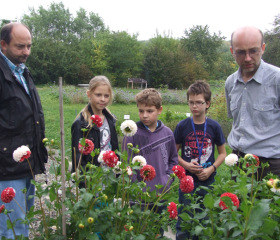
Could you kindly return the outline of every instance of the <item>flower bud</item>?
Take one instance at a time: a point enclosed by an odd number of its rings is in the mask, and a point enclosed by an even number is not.
[[[48,142],[48,138],[44,138],[42,141],[44,144]]]
[[[133,148],[133,144],[131,143],[127,143],[127,145],[128,149],[129,149]]]
[[[94,218],[90,217],[88,219],[88,223],[91,224],[94,222]]]
[[[140,150],[139,149],[135,149],[133,150],[135,154],[139,154],[140,152]]]
[[[81,229],[83,229],[85,227],[83,223],[81,223],[77,226]]]
[[[274,187],[273,186],[274,179],[269,179],[266,183],[266,185],[270,188]]]
[[[132,226],[130,226],[129,229],[129,231],[132,231],[134,227]]]

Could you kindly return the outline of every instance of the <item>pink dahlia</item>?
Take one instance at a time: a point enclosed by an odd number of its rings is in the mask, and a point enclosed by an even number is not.
[[[93,115],[89,118],[91,119],[93,124],[94,124],[98,127],[100,128],[103,124],[101,117],[98,115]]]
[[[220,206],[222,210],[228,209],[228,205],[227,207],[226,204],[222,201],[222,197],[230,197],[232,201],[234,206],[236,206],[237,209],[239,206],[239,201],[238,197],[235,194],[227,192],[225,193],[223,193],[220,198],[220,201],[219,206]]]
[[[176,218],[178,214],[177,210],[177,206],[176,203],[172,202],[170,202],[168,208],[167,206],[169,214],[169,218],[175,219]]]
[[[16,192],[14,188],[10,187],[9,187],[5,189],[4,189],[1,194],[1,200],[5,203],[10,203],[13,199],[15,196]]]
[[[117,165],[118,161],[118,157],[114,151],[111,151],[109,150],[103,153],[103,160],[106,165],[113,168]]]
[[[185,175],[186,177],[185,170],[182,166],[181,166],[177,165],[173,167],[172,170],[176,176],[180,179],[182,179]]]
[[[89,155],[94,149],[94,145],[92,141],[88,139],[85,139],[85,146],[82,145],[80,141],[78,147],[78,148],[81,153],[85,155]]]
[[[156,175],[156,172],[153,166],[149,165],[145,165],[140,171],[140,175],[144,181],[150,181],[154,179]]]
[[[192,177],[188,175],[184,177],[183,177],[180,182],[180,188],[182,192],[187,193],[191,193],[193,191],[194,187],[194,182],[193,177]]]

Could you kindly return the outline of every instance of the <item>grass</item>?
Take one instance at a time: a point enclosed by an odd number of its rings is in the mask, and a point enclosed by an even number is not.
[[[61,136],[60,119],[59,107],[58,86],[49,86],[46,85],[37,87],[41,100],[45,116],[46,134],[47,139],[54,139],[56,142],[56,147],[59,148],[60,146],[60,134]],[[69,157],[71,156],[71,126],[73,122],[77,115],[86,104],[84,103],[71,103],[71,94],[69,95],[66,100],[64,98],[63,108],[64,128],[65,146],[66,156]],[[189,108],[187,104],[163,104],[163,111],[160,118],[163,122],[173,130],[179,121],[180,120],[185,117],[185,113],[190,112]],[[139,120],[138,114],[138,110],[135,103],[127,104],[114,104],[109,107],[110,111],[115,115],[118,120],[116,125],[118,126],[122,123],[125,115],[130,115],[130,119],[135,121]],[[71,86],[71,91],[75,91],[78,93],[72,96],[76,98],[83,98],[82,94],[85,94],[85,91],[75,87]],[[227,177],[228,173],[226,166],[223,164],[218,170],[219,174],[221,174]],[[129,90],[125,89],[124,92],[129,92],[135,95],[140,90]],[[171,117],[173,120],[169,122],[166,121],[167,117],[167,112],[171,113]],[[228,155],[232,150],[226,145]],[[181,95],[186,94],[183,90]],[[179,116],[177,119],[174,117]],[[122,139],[120,136],[120,141]]]

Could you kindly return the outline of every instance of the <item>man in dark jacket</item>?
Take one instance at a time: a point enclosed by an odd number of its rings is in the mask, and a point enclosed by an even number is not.
[[[9,23],[1,29],[0,73],[0,193],[8,187],[14,188],[16,193],[15,196],[16,202],[12,200],[9,204],[2,197],[0,201],[0,206],[4,205],[7,210],[13,209],[14,211],[9,214],[10,220],[6,215],[2,213],[0,219],[0,235],[1,239],[5,237],[9,239],[14,239],[16,235],[22,235],[28,237],[28,225],[15,220],[20,219],[25,220],[25,213],[34,203],[34,198],[29,196],[35,195],[35,187],[31,182],[33,174],[39,174],[45,172],[45,167],[44,165],[47,161],[47,151],[42,142],[44,135],[44,119],[43,112],[39,96],[35,88],[31,74],[24,64],[30,54],[31,50],[32,38],[31,33],[27,26],[19,23]],[[18,162],[13,159],[13,152],[19,147],[25,145],[32,151],[28,161]],[[7,221],[13,221],[14,234],[11,229],[7,230]],[[22,189],[26,189],[26,194],[23,193]]]

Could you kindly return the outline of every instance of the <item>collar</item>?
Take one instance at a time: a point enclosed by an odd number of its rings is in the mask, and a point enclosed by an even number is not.
[[[262,58],[259,66],[256,72],[253,77],[249,80],[248,81],[248,82],[253,80],[260,84],[262,84],[264,71],[264,60],[263,62]],[[237,73],[236,80],[237,81],[244,83],[242,77],[241,73],[241,69],[239,68]]]
[[[6,62],[12,71],[13,72],[17,71],[17,72],[21,74],[25,71],[24,70],[26,67],[24,63],[22,63],[18,65],[13,64],[3,53],[1,50],[0,53],[3,58]]]

